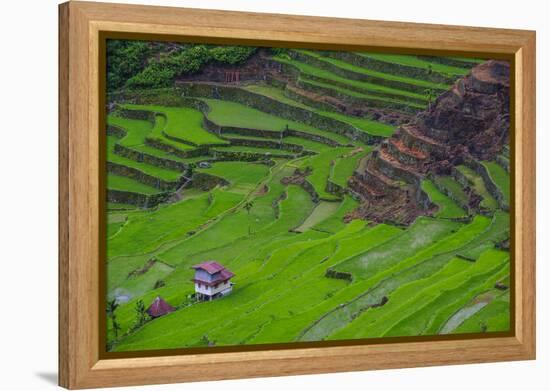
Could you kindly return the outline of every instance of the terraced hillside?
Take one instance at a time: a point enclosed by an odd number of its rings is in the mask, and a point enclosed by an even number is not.
[[[117,351],[345,339],[504,331],[509,329],[509,158],[504,64],[471,59],[282,49],[200,49],[201,45],[151,44],[149,58],[136,74],[110,89],[107,122],[107,310],[107,349]],[[214,259],[235,273],[232,295],[208,302],[195,300],[191,265]],[[143,311],[158,295],[177,310],[155,320],[143,315]],[[171,70],[169,86],[147,78],[148,68]],[[206,55],[195,70],[174,63],[198,58]]]

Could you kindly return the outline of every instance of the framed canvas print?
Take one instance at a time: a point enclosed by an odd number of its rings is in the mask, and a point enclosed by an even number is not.
[[[69,388],[130,385],[527,359],[535,358],[535,32],[525,31],[79,2],[60,4],[60,385]]]

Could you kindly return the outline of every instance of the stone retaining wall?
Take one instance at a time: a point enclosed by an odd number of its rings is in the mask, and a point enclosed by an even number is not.
[[[155,188],[160,190],[165,191],[173,190],[177,185],[179,181],[166,181],[156,177],[146,174],[139,170],[135,168],[126,166],[111,162],[107,162],[107,171],[116,175],[125,176],[131,178],[140,182],[144,184]]]
[[[309,82],[307,80],[299,79],[296,84],[297,86],[306,91],[309,91],[321,95],[332,96],[336,98],[347,105],[354,106],[364,106],[378,108],[391,109],[408,113],[415,113],[421,110],[420,109],[403,103],[400,103],[373,98],[362,97],[358,97],[346,94],[335,89],[327,87],[316,85]]]
[[[500,207],[505,211],[509,211],[509,205],[507,204],[501,191],[498,187],[493,181],[488,171],[483,164],[476,160],[470,159],[466,161],[465,160],[465,164],[481,176],[489,193],[496,199]]]
[[[212,98],[217,96],[220,99],[237,102],[264,112],[269,113],[288,120],[301,122],[319,129],[341,134],[351,139],[357,139],[367,143],[379,142],[382,137],[370,135],[356,128],[351,124],[320,115],[309,110],[287,104],[268,97],[235,87],[227,86],[215,86],[208,84],[196,84],[190,83],[181,85],[183,93],[188,96],[195,96],[207,98]]]
[[[121,138],[125,137],[127,133],[126,130],[118,126],[108,124],[107,127],[107,135],[114,136],[120,139]]]
[[[361,93],[368,93],[369,95],[376,96],[384,98],[395,98],[402,99],[404,103],[408,102],[417,104],[422,105],[427,105],[427,100],[415,97],[399,95],[390,92],[380,91],[375,91],[355,85],[342,82],[336,80],[328,79],[323,78],[315,75],[307,74],[303,74],[299,77],[304,80],[309,80],[317,82],[326,83],[353,91]]]
[[[384,86],[422,94],[426,92],[426,87],[395,80],[392,80],[357,72],[342,68],[303,53],[291,52],[291,55],[296,59],[305,63],[331,72],[342,77],[354,80],[372,83]],[[441,89],[442,93],[446,89]]]
[[[160,140],[148,137],[145,140],[145,144],[150,146],[164,151],[175,155],[181,158],[190,158],[209,154],[208,148],[198,148],[189,150],[185,150],[185,151],[164,143]]]
[[[314,187],[309,181],[305,180],[304,180],[301,186],[310,196],[313,202],[315,203],[319,202],[319,196]]]
[[[327,111],[337,112],[337,108],[330,104],[320,100],[313,99],[304,94],[299,93],[297,88],[287,85],[283,92],[284,95],[293,100],[316,109]]]
[[[410,171],[403,169],[392,164],[379,156],[379,152],[375,150],[372,152],[372,156],[376,163],[376,167],[384,174],[391,178],[395,178],[403,180],[408,183],[415,185],[420,186],[420,179],[417,175]]]
[[[200,172],[194,172],[192,178],[191,187],[198,188],[204,191],[208,191],[217,186],[226,186],[230,183],[224,179],[220,177]]]
[[[151,195],[118,190],[108,189],[107,194],[107,201],[114,203],[121,203],[135,205],[141,208],[151,208],[159,204],[168,200],[171,193],[168,192]]]
[[[162,158],[139,151],[133,149],[119,144],[115,144],[114,148],[114,152],[118,155],[125,157],[138,162],[142,162],[159,167],[179,171],[185,171],[189,166],[185,163],[165,158]]]
[[[507,171],[508,174],[510,174],[510,168],[509,159],[506,158],[500,155],[497,155],[496,158],[496,162]]]
[[[471,62],[462,60],[457,58],[453,58],[440,56],[431,56],[419,55],[417,57],[423,60],[435,63],[457,67],[467,69],[471,69],[478,64]]]
[[[346,280],[350,282],[354,279],[353,278],[352,274],[348,272],[340,272],[330,268],[325,272],[325,277],[329,278]]]
[[[468,203],[468,201],[464,202],[456,198],[454,194],[441,184],[439,181],[435,180],[434,176],[429,174],[429,178],[437,189],[442,193],[452,200],[469,214],[471,212]]]
[[[400,64],[389,61],[385,61],[369,57],[365,57],[349,51],[329,51],[324,53],[329,57],[344,61],[354,65],[370,69],[376,71],[418,79],[430,81],[436,83],[451,84],[461,76],[443,74],[429,69]]]

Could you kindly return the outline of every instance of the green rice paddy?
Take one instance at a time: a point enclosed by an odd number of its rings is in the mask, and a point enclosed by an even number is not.
[[[124,110],[115,110],[107,117],[107,124],[125,130],[106,137],[107,159],[113,166],[107,177],[107,190],[150,197],[165,191],[171,196],[167,201],[145,208],[133,205],[131,199],[107,204],[107,299],[118,301],[115,331],[111,317],[107,318],[107,341],[109,351],[127,351],[308,341],[502,331],[510,329],[510,292],[497,290],[495,283],[509,280],[509,252],[500,244],[509,237],[509,215],[491,192],[491,184],[465,165],[456,167],[481,200],[481,209],[463,210],[470,201],[466,186],[448,174],[423,180],[421,190],[437,208],[430,209],[431,216],[420,216],[409,226],[360,220],[357,209],[370,207],[349,189],[348,180],[381,139],[392,135],[397,127],[375,116],[341,111],[300,98],[283,85],[263,80],[231,85],[247,91],[247,99],[256,94],[278,102],[277,108],[290,107],[289,112],[252,108],[243,101],[196,97],[208,105],[207,118],[223,130],[208,131],[203,112],[181,105],[119,103],[118,108],[150,112],[149,119],[128,119]],[[424,90],[444,91],[450,86],[416,77],[391,74],[330,57],[326,53],[302,50],[272,56],[273,61],[296,70],[292,87],[321,88],[329,98],[343,97],[397,111],[399,106],[421,111],[430,100]],[[210,302],[195,301],[192,265],[214,259],[235,273],[233,294]],[[376,60],[459,78],[469,71],[466,60],[457,67],[423,57],[361,53]],[[136,326],[136,304],[142,300],[146,307],[159,295],[177,311]],[[483,162],[491,180],[509,206],[509,174],[495,162]],[[349,134],[349,126],[374,137],[370,146]],[[297,108],[306,113],[300,120],[289,120]],[[167,182],[169,190],[159,190],[156,185]]]

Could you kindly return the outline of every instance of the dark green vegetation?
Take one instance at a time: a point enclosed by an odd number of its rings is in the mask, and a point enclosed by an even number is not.
[[[509,177],[499,162],[483,162],[487,176],[468,166],[458,166],[452,174],[424,179],[421,188],[433,206],[430,216],[420,216],[409,227],[370,223],[353,214],[361,202],[348,187],[348,180],[377,144],[394,133],[395,124],[375,111],[357,112],[339,110],[319,98],[327,97],[339,103],[386,110],[404,118],[418,112],[476,63],[398,55],[274,50],[263,60],[290,76],[286,83],[268,78],[232,84],[184,81],[209,67],[244,63],[258,51],[252,48],[111,41],[108,46],[110,91],[121,98],[114,101],[107,119],[108,216],[107,223],[107,301],[119,304],[108,315],[108,349],[116,351],[377,337],[501,331],[509,329],[509,296],[505,287],[509,273],[509,254],[501,244],[509,237]],[[233,294],[211,302],[195,302],[191,265],[213,258],[235,273]],[[142,302],[146,307],[159,295],[177,310],[154,321],[143,316]],[[481,196],[481,208],[470,207],[471,194]],[[151,89],[170,86],[183,77],[178,89]]]
[[[233,46],[187,45],[168,43],[153,43],[137,41],[108,40],[107,51],[108,86],[111,90],[126,86],[133,89],[166,87],[170,85],[174,77],[184,74],[196,73],[205,65],[212,62],[222,64],[239,64],[246,60],[256,49],[251,47]]]

